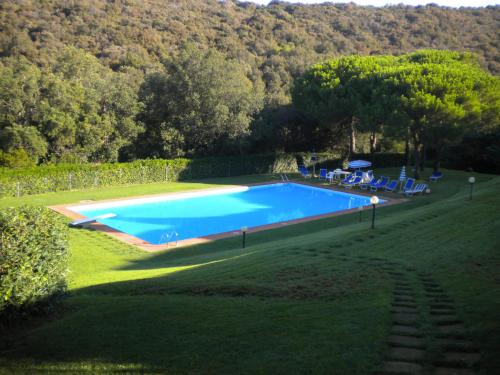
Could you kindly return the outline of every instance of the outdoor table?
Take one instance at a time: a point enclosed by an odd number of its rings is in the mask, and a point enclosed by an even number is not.
[[[351,172],[338,169],[338,170],[333,171],[333,172],[335,178],[340,179],[342,176],[345,177],[353,173],[351,173]]]

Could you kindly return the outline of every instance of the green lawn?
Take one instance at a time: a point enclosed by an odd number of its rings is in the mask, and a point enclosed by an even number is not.
[[[415,288],[421,313],[417,325],[423,334],[428,351],[420,362],[427,374],[432,374],[432,365],[438,363],[441,354],[418,274],[424,272],[433,277],[451,299],[465,328],[465,337],[480,349],[481,361],[471,369],[480,374],[499,373],[500,281],[498,274],[500,259],[500,177],[477,174],[473,201],[468,200],[468,174],[445,170],[445,179],[431,185],[432,194],[413,198],[407,203],[378,209],[376,229],[370,230],[369,212],[365,212],[360,224],[357,213],[251,234],[246,249],[241,249],[241,238],[231,238],[203,245],[149,254],[121,243],[102,233],[79,229],[70,229],[71,265],[68,295],[53,316],[40,318],[9,334],[0,350],[0,372],[13,373],[47,372],[209,374],[372,374],[380,369],[389,351],[388,340],[392,322],[391,305],[394,295],[394,274],[406,277]],[[269,180],[274,176],[247,176],[239,178],[217,179],[195,183],[152,184],[110,188],[93,191],[74,191],[0,200],[0,207],[28,204],[52,204],[76,202],[86,199],[101,199]],[[397,170],[387,170],[388,174],[397,175]]]

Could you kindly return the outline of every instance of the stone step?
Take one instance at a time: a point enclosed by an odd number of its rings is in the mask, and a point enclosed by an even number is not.
[[[430,308],[433,309],[454,309],[453,303],[449,302],[431,302],[430,304]]]
[[[465,334],[465,329],[463,325],[464,324],[451,324],[447,325],[441,325],[437,327],[437,329],[438,333],[445,334]]]
[[[393,334],[389,336],[389,344],[393,346],[406,347],[419,348],[423,348],[425,345],[422,339],[417,337],[412,336],[398,335]]]
[[[450,351],[445,353],[444,357],[444,361],[448,363],[458,364],[469,367],[478,363],[480,359],[480,353],[460,352]]]
[[[434,305],[443,305],[445,304],[452,305],[454,301],[449,298],[440,297],[440,298],[435,297],[429,298],[427,295],[427,297],[429,300],[431,306]]]
[[[410,362],[398,361],[386,361],[383,366],[384,372],[390,374],[402,374],[417,375],[422,374],[423,368],[420,364]]]
[[[395,298],[406,298],[414,301],[416,296],[415,297],[415,293],[410,291],[394,291],[393,294]]]
[[[478,350],[477,346],[472,342],[468,340],[461,339],[445,338],[437,338],[436,341],[437,344],[446,350],[450,351],[461,352],[477,352]]]
[[[414,307],[394,307],[391,309],[391,313],[395,314],[402,313],[407,313],[418,314],[418,310]]]
[[[453,314],[455,310],[452,308],[442,308],[436,309],[438,308],[431,308],[429,312],[430,312],[431,315],[449,315]]]
[[[396,271],[392,270],[386,272],[388,273],[388,274],[392,276],[396,276],[402,278],[406,276],[401,272]]]
[[[415,296],[415,292],[414,290],[410,288],[407,289],[403,288],[395,288],[393,291],[393,293],[394,295],[399,294]]]
[[[406,296],[400,295],[402,296],[395,296],[394,301],[395,302],[410,302],[416,303],[415,299],[414,297]]]
[[[475,375],[475,372],[469,369],[463,368],[440,367],[436,367],[434,371],[434,375]]]
[[[422,361],[425,355],[425,350],[413,348],[399,347],[392,347],[389,351],[389,358],[392,360],[396,360],[412,362],[418,362]]]
[[[447,325],[462,324],[463,322],[457,316],[453,314],[448,314],[450,315],[436,315],[432,317],[432,323],[438,325],[442,326]]]
[[[416,337],[421,337],[421,334],[418,328],[414,326],[410,325],[398,324],[394,324],[391,329],[391,333],[393,334],[400,335],[410,335]]]
[[[397,314],[393,314],[393,318],[394,322],[401,324],[414,324],[417,322],[418,318],[418,314],[406,313],[395,313]]]
[[[426,297],[436,299],[436,298],[443,299],[450,299],[450,298],[446,293],[438,291],[431,291],[425,290],[425,293]]]
[[[406,302],[394,302],[390,305],[394,308],[400,307],[413,308],[417,308],[417,304],[416,303]]]
[[[421,281],[424,287],[437,288],[441,288],[441,286],[436,282],[435,281],[426,279],[426,280],[421,279]]]

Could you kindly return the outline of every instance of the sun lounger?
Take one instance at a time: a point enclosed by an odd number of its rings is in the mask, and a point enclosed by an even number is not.
[[[349,182],[350,181],[351,181],[356,177],[353,175],[349,175],[347,176],[338,183],[341,185],[342,185]]]
[[[320,181],[322,179],[326,180],[327,178],[327,169],[320,169],[319,173],[319,177]]]
[[[374,177],[373,177],[368,181],[360,184],[360,188],[365,190],[369,188],[370,186],[375,184],[377,181],[378,180]]]
[[[389,180],[389,178],[385,176],[381,176],[381,177],[380,181],[375,184],[376,185],[371,185],[370,188],[371,191],[376,191],[381,188],[383,188],[388,184]]]
[[[422,183],[423,184],[417,184],[414,188],[406,190],[405,191],[405,195],[410,196],[414,195],[415,194],[422,193],[427,189],[427,185]]]
[[[399,182],[396,180],[392,180],[388,185],[384,187],[384,191],[389,192],[395,192],[396,188],[397,190],[398,184]]]
[[[440,171],[435,171],[429,178],[429,179],[431,182],[435,182],[442,178],[443,176],[442,172]]]
[[[310,178],[311,176],[311,174],[304,165],[300,165],[302,166],[299,166],[299,171],[301,175],[305,178]]]
[[[413,178],[408,178],[406,181],[404,186],[402,190],[405,192],[412,189],[415,181]]]
[[[344,186],[346,188],[352,188],[352,187],[360,184],[362,180],[362,177],[360,176],[356,176],[355,178],[341,185]]]

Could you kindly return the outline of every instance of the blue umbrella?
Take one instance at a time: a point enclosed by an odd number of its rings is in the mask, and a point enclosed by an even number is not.
[[[348,163],[348,167],[352,169],[356,169],[369,167],[373,164],[371,162],[363,160],[353,160],[355,161],[351,161]]]

